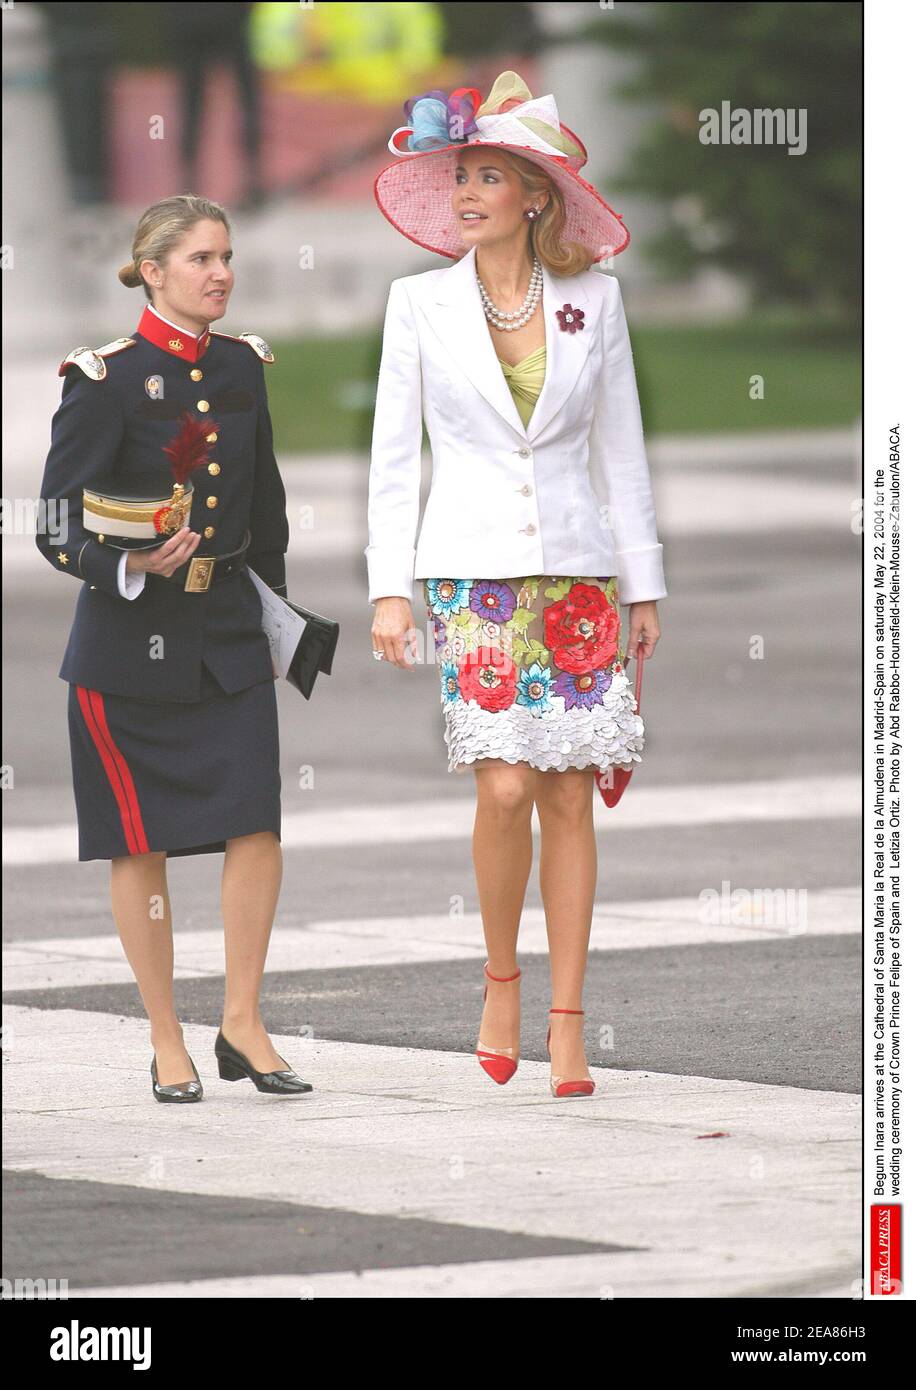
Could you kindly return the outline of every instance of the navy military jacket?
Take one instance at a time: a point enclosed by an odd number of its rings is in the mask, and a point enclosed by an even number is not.
[[[82,490],[116,478],[153,496],[169,496],[173,476],[163,447],[175,439],[182,411],[217,422],[220,428],[208,454],[212,464],[192,474],[194,493],[188,525],[203,535],[192,557],[227,554],[239,548],[250,530],[246,564],[276,591],[285,596],[285,554],[289,539],[285,493],[274,452],[263,362],[274,360],[267,345],[251,334],[242,339],[209,331],[199,338],[176,331],[146,308],[133,339],[120,339],[95,353],[79,348],[60,366],[64,381],[61,403],[53,420],[40,498],[60,503],[35,535],[38,548],[54,568],[83,582],[59,676],[64,680],[104,692],[156,700],[197,702],[203,662],[226,692],[235,692],[274,676],[268,642],[261,626],[261,600],[245,569],[213,582],[207,592],[186,592],[183,585],[146,572],[144,589],[133,600],[120,595],[117,577],[122,551],[84,529]]]

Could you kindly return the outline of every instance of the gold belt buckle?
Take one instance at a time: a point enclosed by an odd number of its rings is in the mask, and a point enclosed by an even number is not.
[[[186,592],[205,592],[210,588],[215,561],[215,557],[201,557],[192,559],[189,564],[188,572],[184,588]]]

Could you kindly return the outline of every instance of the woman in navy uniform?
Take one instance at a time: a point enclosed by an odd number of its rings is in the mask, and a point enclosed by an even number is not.
[[[188,1102],[203,1097],[199,1074],[185,1048],[172,990],[173,951],[166,868],[167,857],[225,851],[221,894],[226,946],[226,1001],[215,1049],[224,1079],[250,1078],[260,1090],[280,1095],[312,1089],[277,1054],[260,1018],[259,991],[281,881],[279,740],[274,667],[261,622],[261,600],[245,565],[283,596],[288,532],[283,485],[273,449],[263,365],[274,358],[261,338],[215,333],[210,326],[224,316],[233,284],[228,217],[219,205],[187,194],[163,200],[142,214],[134,240],[132,261],[118,273],[127,287],[143,286],[148,301],[134,334],[95,350],[77,348],[59,367],[64,380],[41,490],[48,520],[36,543],[54,569],[82,581],[75,617],[59,675],[69,683],[69,732],[81,860],[110,859],[113,914],[151,1024],[153,1093],[159,1101]],[[131,526],[111,506],[109,535],[85,527],[83,488],[104,491],[116,479],[119,497],[168,497],[174,483],[166,450],[191,417],[206,441],[207,463],[195,472],[188,523],[151,548],[120,548],[112,542]]]

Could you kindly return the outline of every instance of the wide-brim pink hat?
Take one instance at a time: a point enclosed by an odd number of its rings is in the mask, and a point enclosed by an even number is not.
[[[450,93],[431,91],[406,101],[404,108],[409,124],[394,131],[388,146],[399,158],[380,172],[374,184],[377,206],[396,229],[418,245],[454,260],[463,256],[470,247],[462,240],[452,206],[456,152],[477,146],[490,146],[517,153],[545,170],[561,190],[566,211],[563,239],[580,243],[590,250],[594,262],[619,254],[630,242],[630,233],[619,216],[578,172],[588,159],[585,147],[575,134],[559,121],[554,96],[535,98],[518,74],[507,70],[497,78],[485,103],[476,89],[463,88]]]

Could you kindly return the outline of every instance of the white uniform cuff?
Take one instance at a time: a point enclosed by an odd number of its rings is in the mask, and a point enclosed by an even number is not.
[[[136,598],[145,586],[145,572],[128,574],[126,567],[129,552],[124,551],[119,561],[117,578],[119,593],[124,597],[131,600]]]

